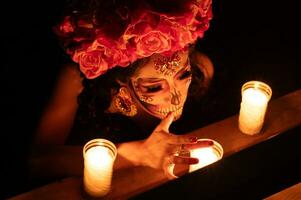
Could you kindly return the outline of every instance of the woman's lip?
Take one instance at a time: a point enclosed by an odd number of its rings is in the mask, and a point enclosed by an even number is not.
[[[175,120],[177,120],[181,114],[183,109],[183,105],[179,106],[171,106],[168,108],[158,108],[158,106],[153,105],[145,103],[146,102],[141,102],[144,107],[149,113],[150,114],[160,119],[164,118],[168,113],[173,112],[175,117]]]

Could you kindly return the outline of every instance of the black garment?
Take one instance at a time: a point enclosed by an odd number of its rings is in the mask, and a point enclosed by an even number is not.
[[[135,124],[135,123],[128,118],[122,115],[117,114],[113,114],[105,113],[102,119],[97,120],[104,120],[101,122],[95,123],[81,124],[77,118],[75,124],[69,137],[66,144],[75,145],[82,145],[92,139],[97,138],[102,138],[110,140],[114,143],[118,143],[136,140],[141,140],[146,138],[150,133],[146,133],[139,129]],[[105,124],[107,125],[100,125]]]

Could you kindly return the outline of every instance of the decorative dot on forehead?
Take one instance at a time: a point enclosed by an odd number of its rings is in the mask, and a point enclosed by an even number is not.
[[[171,76],[172,75],[176,72],[176,69],[180,66],[181,62],[180,63],[181,59],[179,55],[178,54],[178,53],[175,53],[168,57],[162,56],[157,59],[154,61],[155,67],[158,73],[165,75]]]

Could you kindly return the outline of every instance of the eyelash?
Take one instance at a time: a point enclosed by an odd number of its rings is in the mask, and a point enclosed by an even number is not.
[[[154,86],[144,86],[144,89],[145,87],[147,93],[154,93],[159,91],[163,88],[162,87],[161,85],[158,85]],[[186,70],[179,78],[181,80],[183,80],[187,78],[191,77],[192,73],[190,70]]]
[[[149,86],[144,88],[146,89],[148,93],[152,93],[160,91],[160,90],[163,88],[159,85],[155,86]]]
[[[186,70],[179,78],[181,80],[191,77],[192,73],[190,70]]]

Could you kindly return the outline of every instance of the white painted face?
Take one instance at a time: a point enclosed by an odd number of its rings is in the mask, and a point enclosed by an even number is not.
[[[178,119],[182,113],[184,104],[186,100],[190,83],[191,83],[191,68],[188,55],[188,51],[184,52],[178,52],[168,57],[157,54],[151,56],[149,61],[145,65],[138,67],[131,79],[131,83],[133,87],[134,94],[140,102],[140,104],[147,113],[162,120],[169,112],[174,112],[175,119]]]

